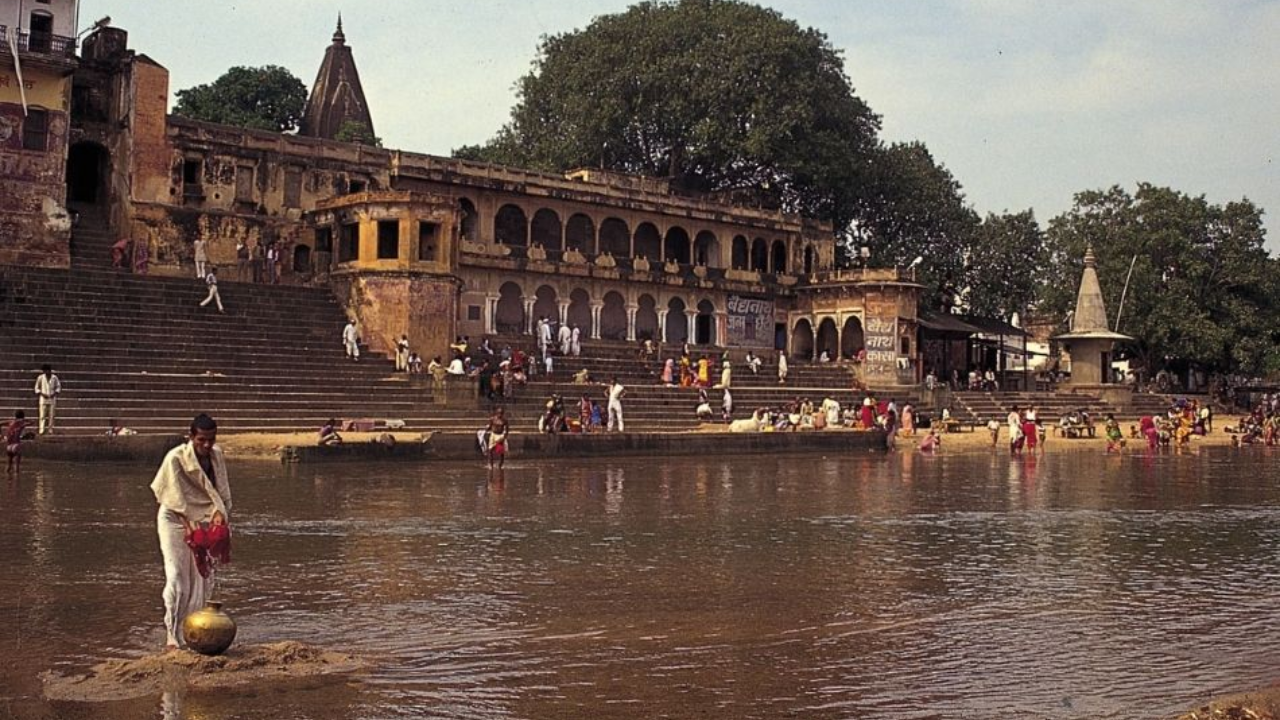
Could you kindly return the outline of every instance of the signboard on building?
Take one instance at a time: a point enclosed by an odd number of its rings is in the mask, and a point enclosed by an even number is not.
[[[863,366],[863,373],[866,378],[885,379],[896,378],[898,367],[897,337],[898,329],[897,306],[892,302],[878,302],[868,301],[866,305],[867,316],[864,323],[864,343],[866,354]]]
[[[775,303],[769,299],[735,295],[728,295],[726,308],[727,316],[727,346],[748,346],[757,347],[762,345],[771,346],[774,338],[775,320]]]

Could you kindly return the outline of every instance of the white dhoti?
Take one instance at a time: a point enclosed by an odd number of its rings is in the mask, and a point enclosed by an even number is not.
[[[56,398],[41,398],[38,402],[38,431],[40,435],[48,434],[52,434],[56,416]]]
[[[203,608],[214,590],[214,573],[207,579],[200,576],[193,553],[185,541],[184,528],[181,516],[161,506],[157,516],[157,527],[165,574],[165,586],[162,594],[165,610],[166,644],[182,646],[182,625],[187,616]]]

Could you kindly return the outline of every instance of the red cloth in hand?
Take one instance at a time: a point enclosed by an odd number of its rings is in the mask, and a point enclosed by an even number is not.
[[[218,563],[230,563],[230,545],[231,537],[229,526],[224,523],[207,527],[199,526],[189,532],[186,537],[186,543],[193,553],[198,571],[202,577],[207,578],[209,574]]]

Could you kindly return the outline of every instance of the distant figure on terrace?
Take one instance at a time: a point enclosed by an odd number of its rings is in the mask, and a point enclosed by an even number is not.
[[[701,387],[710,387],[710,361],[705,355],[698,360],[697,383]]]
[[[539,354],[545,357],[549,355],[551,343],[553,338],[551,325],[546,317],[539,318],[537,329],[538,343]]]
[[[695,415],[701,421],[708,421],[711,419],[713,412],[705,389],[700,388],[698,402],[695,409]]]
[[[778,359],[777,367],[778,383],[781,385],[786,383],[788,372],[787,358],[786,357],[785,351],[779,351],[777,359]]]
[[[733,399],[729,388],[725,386],[722,398],[722,418],[725,423],[731,422],[733,409]]]
[[[406,333],[397,341],[395,351],[395,367],[397,371],[404,372],[408,372],[409,368],[410,346]]]
[[[247,282],[250,278],[250,251],[246,243],[242,239],[237,241],[236,249],[237,267],[237,282]]]
[[[754,352],[749,350],[746,355],[745,364],[753,375],[757,375],[762,365],[762,362],[760,358],[754,354]]]
[[[202,238],[197,238],[194,242],[194,255],[196,278],[201,279],[205,278],[208,273],[207,262],[207,242]]]
[[[408,371],[412,374],[423,374],[423,362],[421,356],[415,352],[409,354],[408,365]]]
[[[566,356],[570,354],[572,349],[572,330],[566,325],[562,324],[559,329],[558,334],[558,341],[560,353]]]
[[[342,332],[342,341],[347,357],[353,361],[358,361],[360,353],[359,348],[359,337],[356,325],[354,320],[349,320]]]
[[[828,363],[831,359],[828,350],[825,349],[820,352],[819,361],[821,363]]]
[[[691,360],[687,353],[682,355],[679,364],[680,380],[679,385],[686,388],[692,386],[694,377]]]
[[[281,262],[279,245],[275,242],[270,242],[266,251],[266,266],[268,277],[269,284],[278,284],[280,279]]]
[[[673,358],[668,358],[664,364],[661,378],[662,382],[665,386],[670,387],[674,384],[675,368],[675,362]]]
[[[571,331],[571,352],[573,356],[581,356],[580,330],[576,324],[573,324]]]
[[[254,283],[263,283],[265,276],[266,251],[264,242],[260,239],[255,243],[252,253],[252,261],[251,265],[252,273],[252,279]]]

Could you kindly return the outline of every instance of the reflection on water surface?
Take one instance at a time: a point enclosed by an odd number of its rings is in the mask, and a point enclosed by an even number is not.
[[[478,464],[310,468],[234,464],[236,562],[223,573],[221,594],[241,626],[240,643],[293,639],[380,658],[380,666],[360,682],[316,682],[95,706],[44,704],[36,675],[48,669],[75,673],[106,657],[139,655],[160,647],[161,577],[147,467],[29,465],[21,479],[0,486],[0,717],[156,717],[221,718],[558,718],[573,717],[1124,718],[1175,713],[1210,694],[1269,683],[1280,673],[1280,612],[1272,585],[1280,569],[1280,507],[1275,454],[1226,450],[1183,456],[1064,454],[1013,459],[999,453],[832,457],[772,456],[511,463],[498,479]]]

